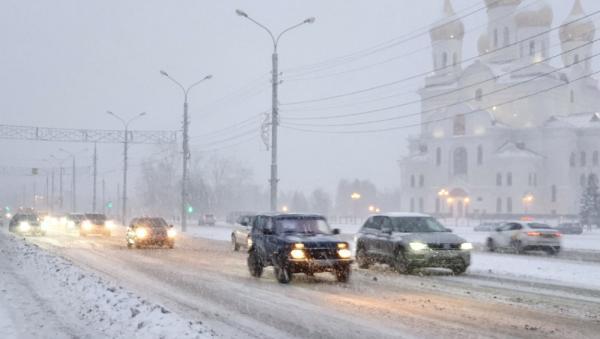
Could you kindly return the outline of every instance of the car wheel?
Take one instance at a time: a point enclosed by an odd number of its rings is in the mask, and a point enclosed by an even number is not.
[[[274,269],[274,273],[276,278],[278,282],[282,284],[286,284],[290,282],[292,279],[292,274],[289,268],[290,267],[283,267],[275,266]]]
[[[348,282],[351,274],[351,270],[349,265],[345,265],[341,267],[336,269],[334,273],[338,282],[340,282],[344,283]]]
[[[560,250],[554,247],[548,247],[543,250],[549,255],[558,255],[560,251]]]
[[[130,249],[134,246],[129,242],[127,242],[127,248]]]
[[[247,261],[248,268],[250,273],[252,277],[259,278],[260,278],[263,272],[263,266],[260,260],[257,255],[253,250],[249,254]]]
[[[454,275],[460,275],[466,272],[467,266],[463,265],[459,265],[451,268],[452,271]]]
[[[408,274],[412,273],[413,269],[410,264],[408,260],[406,258],[403,251],[402,250],[398,250],[395,256],[393,264],[394,269],[400,273],[407,274]]]
[[[168,242],[167,246],[169,249],[173,249],[174,247],[174,242],[172,241],[170,242]]]
[[[237,241],[235,235],[232,234],[231,239],[231,244],[233,251],[239,251],[239,244],[238,246]]]
[[[488,238],[486,242],[486,246],[488,251],[491,252],[495,252],[496,250],[496,246],[493,239],[492,238]]]
[[[364,269],[368,269],[370,265],[371,264],[366,251],[362,246],[361,248],[359,248],[356,254],[356,261],[359,268]]]
[[[513,240],[512,242],[511,240],[511,246],[515,252],[517,254],[521,254],[524,252],[523,249],[521,241],[517,240]]]

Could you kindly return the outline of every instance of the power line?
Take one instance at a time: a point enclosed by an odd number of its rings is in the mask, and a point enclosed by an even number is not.
[[[600,10],[598,10],[570,22],[530,36],[525,39],[519,40],[491,51],[484,52],[477,56],[475,56],[458,61],[456,65],[450,64],[435,70],[431,70],[412,75],[398,80],[362,89],[334,95],[317,98],[296,101],[292,102],[284,103],[280,105],[296,105],[306,103],[325,101],[372,91],[378,89],[387,87],[407,81],[421,78],[426,76],[434,71],[439,71],[454,67],[465,63],[474,60],[493,54],[508,48],[513,47],[523,42],[542,36],[551,32],[557,30],[566,25],[572,24],[598,14]]]
[[[498,78],[519,72],[538,65],[551,59],[556,58],[573,51],[587,46],[599,40],[599,38],[576,48],[560,53],[540,61],[540,63],[533,63],[523,67],[512,70],[503,74],[448,91],[427,97],[426,100],[446,96],[450,94],[460,92],[466,89],[476,87],[488,82],[496,80]],[[343,114],[327,116],[308,117],[288,118],[291,120],[325,120],[364,115],[380,112],[402,107],[422,102],[418,99],[403,103],[356,113]],[[389,121],[416,115],[433,112],[448,106],[441,106],[419,112],[386,119],[375,120],[364,122],[349,123],[329,124],[306,124],[298,123],[292,124],[298,126],[351,126]],[[568,68],[571,66],[567,65],[562,67],[515,84],[505,87],[483,94],[482,97],[486,97],[491,95],[538,79]],[[466,99],[453,104],[468,103],[473,99]],[[587,61],[599,55],[595,54],[581,61]]]
[[[376,133],[399,130],[402,129],[416,127],[442,121],[453,119],[453,117],[446,117],[423,122],[377,129],[346,131],[324,131],[299,128],[282,124],[282,127],[293,130],[305,132],[331,134],[361,134]],[[556,85],[539,91],[496,104],[490,106],[469,111],[461,114],[466,116],[484,111],[493,110],[494,107],[499,107],[525,99],[534,96],[568,85],[571,83],[587,78],[600,73],[600,71],[596,71],[572,80],[569,83]]]
[[[190,137],[190,139],[196,139],[210,137],[219,134],[224,133],[249,124],[256,121],[260,117],[264,114],[263,113],[259,113],[259,114],[254,115],[249,118],[220,129],[203,134],[197,135]]]

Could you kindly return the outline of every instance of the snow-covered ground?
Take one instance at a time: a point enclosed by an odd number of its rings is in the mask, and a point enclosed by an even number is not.
[[[0,231],[0,272],[1,276],[0,305],[0,338],[71,338],[75,337],[138,338],[204,338],[211,337],[212,333],[199,323],[189,321],[159,305],[144,299],[114,283],[76,266],[71,262],[41,249],[36,245],[25,241],[21,238]]]

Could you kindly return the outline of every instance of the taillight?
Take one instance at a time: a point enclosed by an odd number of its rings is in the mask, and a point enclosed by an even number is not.
[[[561,233],[557,232],[553,234],[555,235],[553,236],[557,237],[561,237],[563,235]]]
[[[542,234],[539,232],[527,232],[527,235],[530,236],[539,236]]]

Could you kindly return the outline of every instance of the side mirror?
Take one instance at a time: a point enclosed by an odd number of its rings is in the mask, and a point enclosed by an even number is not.
[[[339,235],[340,233],[340,229],[336,228],[335,227],[332,231],[333,234],[335,235]]]

